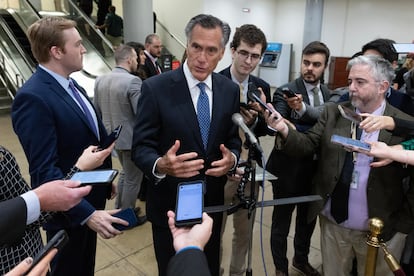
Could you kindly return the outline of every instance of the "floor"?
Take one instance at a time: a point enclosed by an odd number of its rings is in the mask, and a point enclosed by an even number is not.
[[[97,255],[96,258],[96,276],[115,275],[149,275],[147,276],[157,275],[157,268],[153,250],[150,223],[147,223],[142,226],[126,231],[121,235],[113,239],[107,240],[98,237]],[[257,210],[253,234],[252,261],[251,267],[253,275],[266,275],[262,259],[261,251],[263,251],[267,275],[275,275],[275,270],[271,255],[269,242],[270,238],[271,216],[273,208],[268,207],[263,210]],[[27,162],[23,151],[17,138],[12,129],[10,115],[0,115],[0,144],[10,150],[15,156],[20,166],[22,173],[26,180],[30,179],[28,172]],[[223,239],[223,261],[222,266],[225,271],[224,275],[228,275],[228,269],[231,252],[232,221],[231,217],[229,217]],[[317,226],[312,239],[309,260],[311,264],[321,270],[321,260],[319,234],[319,227]],[[269,137],[263,137],[261,143],[265,151],[268,155],[272,147],[273,138]],[[270,183],[265,183],[265,200],[272,199],[272,192]],[[291,260],[293,253],[292,245],[293,241],[292,235],[288,236],[288,258]],[[111,209],[114,205],[114,200],[108,202],[107,209]],[[119,168],[119,164],[114,157],[114,167]],[[290,271],[293,276],[299,275],[294,271]],[[261,248],[261,239],[263,243],[263,250]],[[291,234],[294,228],[292,223],[291,230]],[[140,206],[144,207],[143,203],[139,203]]]

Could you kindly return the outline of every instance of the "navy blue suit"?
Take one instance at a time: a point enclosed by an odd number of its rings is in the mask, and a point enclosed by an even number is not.
[[[197,152],[200,158],[205,160],[205,168],[209,167],[212,161],[220,160],[222,156],[219,146],[223,144],[238,157],[241,143],[238,133],[238,128],[233,123],[231,118],[233,114],[239,111],[239,89],[237,85],[225,77],[216,73],[212,74],[213,105],[207,150],[204,149],[197,118],[182,66],[178,69],[144,80],[141,89],[142,93],[138,105],[136,125],[134,129],[132,152],[132,158],[141,170],[148,176],[153,176],[152,171],[155,161],[169,150],[177,139],[182,143],[176,155],[191,152]],[[152,179],[148,185],[147,198],[147,216],[153,225],[153,235],[160,275],[165,275],[166,270],[169,259],[175,254],[172,244],[172,238],[169,232],[166,214],[168,210],[175,210],[177,183],[201,179],[206,182],[204,204],[208,206],[221,205],[224,199],[224,186],[227,180],[226,174],[220,177],[205,176],[204,170],[198,175],[188,179],[176,178],[168,175],[159,181]],[[212,214],[214,221],[212,236],[205,249],[208,261],[213,275],[218,274],[219,262],[220,233],[222,217],[221,213]],[[161,252],[157,252],[158,245]]]
[[[90,127],[84,114],[76,103],[61,85],[46,71],[39,67],[36,71],[18,92],[12,107],[12,120],[14,129],[19,138],[28,160],[32,187],[34,188],[48,181],[64,178],[85,148],[91,145],[99,145],[100,142]],[[80,223],[90,216],[97,209],[104,209],[106,198],[110,191],[110,187],[102,185],[98,187],[94,186],[91,192],[77,205],[68,211],[55,215],[53,219],[45,225],[49,239],[60,229],[66,229],[70,240],[68,244],[58,255],[59,265],[55,267],[56,261],[52,267],[52,271],[59,275],[93,275],[96,244],[96,233],[85,226],[80,226]],[[102,141],[107,137],[106,130],[100,120],[98,120],[99,132]],[[110,168],[112,163],[109,156],[101,168]],[[86,94],[84,90],[75,83],[79,91]]]

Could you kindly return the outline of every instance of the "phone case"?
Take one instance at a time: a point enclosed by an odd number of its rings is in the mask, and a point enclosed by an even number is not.
[[[176,202],[175,215],[176,213],[175,221],[175,225],[178,227],[186,227],[194,225],[202,222],[202,214],[204,207],[204,190],[205,182],[201,180],[197,180],[199,181],[185,182],[180,183],[177,187],[177,195]],[[201,207],[201,212],[200,217],[187,219],[185,220],[176,220],[179,216],[179,211],[180,191],[180,187],[187,186],[187,185],[191,185],[194,184],[200,184],[202,185],[201,192]],[[183,211],[187,211],[188,209],[186,210],[181,210]]]
[[[366,151],[370,151],[371,147],[370,144],[362,142],[362,141],[346,137],[337,135],[332,135],[331,138],[331,142],[337,144],[347,147],[355,147]]]
[[[112,226],[120,231],[121,231],[129,229],[135,227],[138,223],[136,215],[133,209],[131,208],[126,208],[128,209],[124,209],[117,213],[112,216],[120,218],[126,221],[128,221],[129,225],[127,226],[122,225],[117,223],[113,223]]]
[[[76,173],[72,175],[71,180],[81,181],[81,186],[88,185],[93,185],[108,184],[113,182],[118,173],[118,171],[114,169],[110,170],[104,170],[84,171],[76,172]]]

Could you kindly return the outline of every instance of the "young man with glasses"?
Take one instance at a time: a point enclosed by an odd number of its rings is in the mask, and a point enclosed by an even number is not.
[[[237,28],[230,46],[233,61],[231,65],[222,71],[220,73],[233,80],[240,87],[240,113],[243,117],[244,121],[257,136],[266,135],[267,131],[267,127],[263,117],[258,116],[258,112],[253,109],[255,104],[250,103],[247,97],[248,85],[250,82],[260,89],[268,102],[270,102],[270,87],[268,83],[261,79],[250,74],[258,64],[263,53],[266,49],[267,45],[266,37],[262,31],[254,25],[246,24]],[[249,235],[249,229],[253,220],[254,222],[254,214],[248,221],[248,214],[247,209],[240,209],[233,214],[233,223],[234,231],[233,236],[232,251],[229,275],[244,275],[246,268],[246,258],[250,236]],[[225,187],[225,203],[228,204],[232,203],[237,204],[233,199],[237,199],[237,189],[243,173],[240,169],[237,169],[234,175],[228,176],[228,180]],[[240,162],[246,161],[248,152],[247,148],[243,145],[241,155]],[[245,195],[250,197],[250,182],[245,186]],[[224,214],[223,227],[223,233],[227,218],[227,214]],[[258,185],[257,183],[255,193],[257,197],[258,189]],[[244,139],[244,133],[240,133],[243,141]]]

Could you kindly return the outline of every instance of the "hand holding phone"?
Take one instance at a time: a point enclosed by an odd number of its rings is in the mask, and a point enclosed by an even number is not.
[[[104,141],[101,148],[104,149],[110,146],[119,136],[122,129],[122,125],[118,125],[112,132],[112,133],[108,135],[108,136]]]
[[[282,88],[282,92],[285,96],[289,98],[296,97],[296,94],[287,87],[283,87],[285,88]]]
[[[194,225],[202,222],[203,203],[204,193],[204,182],[200,180],[199,181],[189,182],[184,182],[179,184],[177,188],[177,193],[175,219],[175,223],[176,227],[186,227]]]
[[[261,95],[261,93],[257,88],[252,82],[250,82],[248,87],[249,87],[247,94],[247,96],[250,101],[259,103],[264,109],[269,111],[270,113],[274,113],[274,110],[270,108],[267,104],[262,101],[260,97]]]
[[[23,275],[25,275],[29,274],[32,269],[53,249],[56,248],[58,251],[62,249],[64,245],[68,242],[69,239],[67,234],[65,230],[59,230],[52,238],[38,254],[34,257],[33,262],[31,266],[28,271]]]

